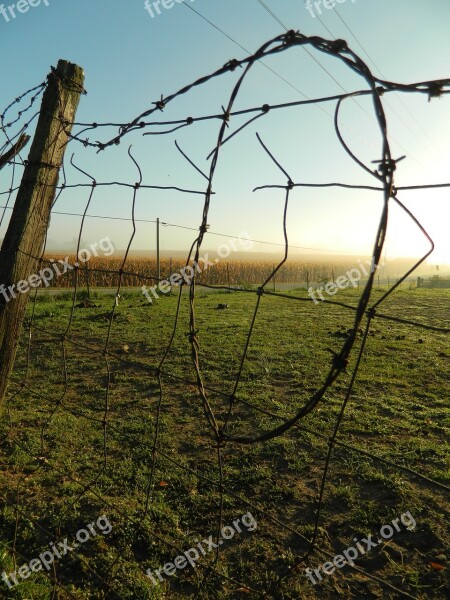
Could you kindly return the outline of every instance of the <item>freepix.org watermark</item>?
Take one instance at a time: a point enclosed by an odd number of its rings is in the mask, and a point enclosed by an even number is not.
[[[368,276],[369,272],[362,262],[363,261],[359,260],[359,267],[350,269],[345,275],[337,277],[335,282],[329,282],[325,285],[317,288],[309,287],[308,290],[308,294],[317,306],[318,302],[316,294],[319,296],[320,300],[324,301],[323,292],[331,296],[336,294],[340,289],[344,289],[351,285],[356,288],[363,276]],[[364,261],[370,268],[370,275],[379,268],[385,265],[376,265],[374,259],[369,260]]]
[[[372,549],[383,543],[383,541],[391,539],[395,532],[401,532],[401,527],[398,521],[409,531],[413,531],[416,526],[416,522],[409,510],[407,511],[398,518],[392,520],[391,524],[385,525],[380,529],[379,536],[374,542],[370,533],[367,538],[359,539],[353,538],[356,547],[350,546],[340,554],[336,555],[332,561],[323,564],[315,569],[305,568],[305,575],[314,586],[323,579],[322,574],[327,575],[332,575],[336,569],[340,569],[347,564],[353,567],[355,559],[365,554]]]
[[[309,13],[314,19],[318,15],[322,15],[322,6],[328,10],[332,10],[338,4],[343,4],[348,0],[305,0],[305,6]],[[356,0],[351,0],[352,3],[355,3]],[[317,14],[315,14],[314,9],[316,10]]]
[[[35,8],[41,5],[41,3],[48,7],[49,5],[48,0],[20,0],[17,2],[12,4],[5,7],[5,4],[0,4],[0,13],[4,18],[7,23],[12,19],[14,20],[18,16],[17,13],[22,14],[28,12],[30,8]]]
[[[146,297],[150,303],[159,298],[158,289],[159,293],[166,294],[170,292],[172,286],[178,286],[184,284],[190,285],[195,274],[203,272],[219,263],[221,259],[228,258],[233,251],[244,250],[248,250],[253,247],[253,242],[247,232],[245,231],[238,235],[238,237],[229,239],[227,243],[221,244],[217,249],[217,253],[219,258],[215,258],[213,262],[209,260],[209,252],[200,258],[198,262],[194,261],[192,265],[188,265],[184,267],[178,272],[174,273],[167,279],[160,281],[159,284],[149,288],[142,286],[142,292]],[[150,294],[153,294],[153,300]]]
[[[223,544],[225,540],[229,540],[233,538],[236,532],[241,533],[243,530],[240,524],[242,524],[246,531],[254,532],[257,528],[257,522],[250,512],[233,521],[233,526],[224,526],[220,533],[221,537],[216,545],[211,534],[207,539],[204,539],[195,546],[187,550],[182,554],[176,557],[173,562],[166,563],[163,567],[154,571],[147,569],[146,573],[155,587],[160,582],[164,581],[162,573],[169,577],[174,575],[178,569],[182,570],[190,564],[192,567],[196,567],[196,562],[203,556],[217,548]]]
[[[20,281],[7,287],[3,284],[0,284],[0,293],[7,304],[12,299],[17,297],[17,293],[25,294],[29,292],[31,288],[39,287],[43,282],[47,288],[55,276],[59,277],[79,266],[79,262],[75,262],[73,266],[69,263],[69,257],[67,256],[63,259],[59,259],[57,262],[52,259],[50,260],[51,266],[43,269],[37,274],[30,275],[28,279]],[[78,252],[78,260],[82,263],[87,263],[93,256],[98,257],[99,253],[97,247],[102,251],[104,256],[111,256],[114,252],[114,247],[109,237],[107,237],[90,245],[89,249],[83,249]]]
[[[175,4],[181,4],[189,0],[155,0],[153,1],[149,0],[145,0],[144,7],[151,17],[151,18],[155,18],[155,16],[163,14],[161,8],[166,9],[164,10],[169,10],[175,6]],[[194,0],[190,0],[190,2],[194,2]]]
[[[92,537],[96,537],[99,531],[105,536],[111,532],[112,527],[106,515],[101,515],[97,520],[87,525],[86,528],[80,529],[76,534],[76,541],[70,546],[66,537],[63,542],[53,543],[50,544],[50,550],[46,550],[41,553],[38,558],[33,559],[28,563],[23,564],[20,568],[8,575],[3,571],[1,578],[10,589],[15,585],[21,584],[19,578],[23,580],[28,579],[32,574],[40,571],[44,568],[49,571],[55,559],[60,559],[67,554],[86,542]]]

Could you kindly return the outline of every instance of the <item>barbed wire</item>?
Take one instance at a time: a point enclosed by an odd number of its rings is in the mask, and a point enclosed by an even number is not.
[[[5,503],[16,511],[11,550],[15,566],[17,557],[25,558],[19,543],[21,518],[50,536],[55,532],[42,525],[42,519],[26,516],[34,501],[28,494],[31,480],[43,484],[48,473],[71,483],[78,490],[63,504],[55,534],[62,535],[64,518],[91,497],[129,524],[136,536],[141,530],[168,550],[182,553],[179,530],[159,532],[155,519],[157,480],[165,464],[195,477],[214,490],[214,509],[205,507],[202,525],[213,520],[216,526],[214,558],[207,564],[197,564],[203,575],[192,573],[198,591],[203,592],[212,575],[247,592],[276,598],[284,579],[295,576],[295,568],[309,559],[314,551],[329,558],[334,554],[317,546],[325,504],[325,495],[333,453],[338,447],[393,468],[439,490],[449,490],[448,486],[416,470],[340,439],[341,427],[366,350],[373,321],[381,319],[438,333],[450,333],[448,328],[381,313],[379,308],[433,251],[434,243],[423,226],[397,196],[402,191],[450,187],[450,182],[396,187],[395,172],[400,158],[392,157],[382,96],[391,92],[425,93],[430,99],[450,92],[450,79],[400,84],[376,78],[362,59],[341,40],[329,40],[290,31],[265,43],[257,52],[242,60],[232,60],[214,72],[153,103],[153,107],[125,123],[73,123],[80,131],[71,134],[66,121],[59,119],[71,142],[102,151],[120,143],[126,135],[152,127],[172,127],[165,131],[146,132],[142,135],[165,135],[206,120],[221,121],[216,143],[209,156],[209,173],[203,172],[180,146],[176,147],[194,170],[207,180],[206,190],[143,184],[144,172],[129,147],[128,160],[137,173],[135,182],[101,181],[70,159],[73,169],[91,182],[68,183],[63,168],[64,182],[56,187],[56,202],[69,189],[87,190],[83,209],[79,214],[52,210],[52,214],[81,217],[75,256],[79,256],[85,222],[89,218],[131,221],[132,229],[119,269],[89,268],[90,273],[116,275],[114,299],[101,338],[93,334],[90,340],[75,329],[75,310],[81,284],[81,267],[77,264],[71,272],[73,293],[62,333],[54,333],[38,323],[38,289],[34,289],[34,301],[25,323],[26,344],[20,369],[12,376],[7,404],[10,437],[5,449],[18,448],[30,461],[28,468],[13,474],[14,493],[4,496]],[[120,298],[129,276],[144,282],[162,279],[126,269],[138,224],[156,221],[135,218],[137,196],[145,189],[168,190],[205,197],[199,229],[162,221],[163,225],[197,232],[184,262],[185,266],[199,263],[206,235],[230,236],[209,230],[210,205],[223,146],[260,118],[278,110],[324,103],[335,103],[334,126],[338,141],[357,166],[376,180],[376,186],[343,183],[297,183],[260,134],[256,134],[264,156],[277,168],[282,182],[254,187],[254,193],[265,189],[280,190],[284,197],[282,219],[283,256],[256,288],[214,285],[203,282],[195,271],[189,283],[180,283],[171,328],[158,360],[153,363],[127,358],[116,350],[115,323]],[[305,388],[301,407],[276,414],[255,393],[250,401],[244,391],[244,374],[256,328],[266,298],[310,303],[310,299],[266,289],[288,260],[291,248],[311,249],[291,245],[288,236],[288,210],[292,192],[296,187],[357,189],[382,193],[383,206],[373,245],[372,259],[375,266],[380,263],[387,233],[390,206],[393,202],[413,222],[431,247],[389,290],[374,299],[375,270],[369,275],[356,306],[333,300],[323,300],[324,305],[342,308],[349,313],[352,324],[341,346],[330,349],[326,372],[314,391]],[[311,520],[312,534],[308,536],[261,503],[237,492],[223,461],[228,449],[251,447],[284,436],[300,436],[307,432],[323,443],[321,479]],[[369,89],[314,99],[233,110],[242,87],[253,66],[263,59],[301,46],[335,57],[364,80]],[[224,549],[219,547],[220,533],[226,518],[228,497],[257,512],[260,518],[279,528],[276,534],[266,534],[277,543],[282,531],[296,540],[290,542],[291,556],[279,563],[276,581],[264,589],[219,568]],[[229,392],[209,384],[196,304],[198,287],[257,296],[238,362],[238,368],[228,382]],[[175,456],[166,439],[166,419],[179,389],[195,392],[201,408],[194,420],[209,455],[195,469],[181,453]],[[206,83],[239,68],[243,69],[221,113],[168,121],[147,122],[143,119],[164,110],[171,101]],[[382,140],[381,157],[374,157],[375,169],[361,161],[352,151],[342,135],[339,116],[344,101],[370,95]],[[100,430],[96,448],[98,463],[91,470],[82,468],[82,476],[73,476],[73,468],[59,463],[51,443],[54,425],[60,416],[88,422]],[[145,415],[153,408],[152,420],[148,421],[144,439],[114,422],[113,398],[117,364],[132,377],[137,372],[144,382],[146,401],[150,388],[156,399],[155,407],[144,402]],[[113,492],[109,498],[108,474],[121,458],[116,445],[118,438],[131,450],[141,448],[148,463],[147,479],[140,488],[135,502],[119,503]],[[71,372],[69,357],[73,351],[100,361],[105,373],[102,398],[97,393],[94,417],[88,406],[74,407],[70,392]],[[12,101],[0,117],[0,131],[7,137],[0,154],[10,147],[35,119],[36,114],[10,138],[6,130],[19,123],[46,86],[44,82]],[[103,186],[118,186],[131,192],[131,218],[88,214],[95,194]],[[52,376],[45,394],[33,380],[32,367],[35,340],[47,340],[56,348],[59,361],[58,385]],[[14,416],[15,406],[25,392],[40,403],[42,418],[39,429],[39,444],[30,442],[25,431],[23,440]],[[305,418],[324,402],[326,393],[341,380],[345,396],[336,407],[330,435],[309,426]],[[183,324],[187,325],[192,376],[180,374],[171,362]],[[121,548],[116,548],[106,576],[78,557],[106,594],[122,598],[112,583],[115,565],[121,560]],[[353,564],[352,570],[401,596],[413,598],[408,590]],[[16,190],[17,169],[27,162],[11,160],[11,186],[0,193],[8,196],[3,208],[2,221]],[[54,564],[52,573],[45,574],[51,581],[54,595],[57,587],[73,598],[66,573],[61,581]],[[119,131],[102,142],[82,138],[88,131],[118,127]],[[259,419],[251,419],[250,433],[234,433],[244,407]],[[29,106],[6,124],[4,116],[30,94]],[[232,133],[228,133],[233,117],[258,113]],[[52,263],[46,257],[46,242],[39,257],[19,251],[41,266]],[[188,288],[188,319],[185,323],[182,300]],[[312,444],[311,452],[318,461],[318,445]],[[264,417],[270,417],[271,427],[260,424]],[[5,310],[15,317],[6,303]],[[217,406],[216,397],[224,401]]]

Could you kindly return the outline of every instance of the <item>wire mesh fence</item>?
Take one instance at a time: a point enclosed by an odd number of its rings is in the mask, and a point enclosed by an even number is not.
[[[13,597],[72,598],[258,597],[289,598],[343,595],[356,597],[441,597],[445,593],[444,524],[448,516],[448,486],[441,472],[445,457],[444,427],[420,414],[431,401],[436,419],[444,415],[444,380],[446,296],[436,299],[431,315],[426,295],[411,301],[394,292],[434,250],[431,238],[398,196],[409,189],[450,187],[448,183],[403,187],[394,185],[397,161],[391,152],[382,100],[390,91],[423,94],[430,99],[449,93],[450,80],[400,84],[378,79],[343,40],[330,41],[290,31],[267,42],[252,57],[234,61],[153,103],[153,107],[126,123],[60,123],[69,138],[68,147],[83,154],[62,169],[63,180],[56,187],[54,206],[74,189],[84,201],[74,258],[49,258],[45,247],[36,259],[41,280],[22,287],[31,297],[2,421],[3,591]],[[204,258],[211,206],[223,145],[235,143],[242,130],[280,111],[313,103],[335,105],[334,132],[348,156],[375,180],[372,186],[343,183],[297,183],[258,133],[259,146],[280,174],[281,182],[255,187],[255,193],[269,189],[282,203],[283,257],[252,286],[230,284],[229,276],[212,275],[221,256]],[[274,291],[270,286],[289,260],[288,207],[295,188],[367,190],[383,199],[371,259],[361,286],[336,299],[324,297],[319,308],[307,292]],[[178,150],[205,183],[196,188],[144,184],[145,172],[129,147],[126,155],[136,174],[134,181],[103,181],[84,167],[84,152],[106,153],[134,134],[167,136],[206,121],[218,123],[217,140],[207,173],[177,145]],[[235,110],[243,84],[257,61],[303,46],[335,58],[359,76],[368,88],[329,97]],[[130,252],[140,221],[135,215],[139,197],[149,189],[201,198],[203,205],[199,228],[183,263],[162,266],[173,293],[167,296],[154,270],[133,260]],[[82,260],[84,229],[94,197],[105,187],[129,194],[131,234],[123,256],[104,260],[103,264]],[[387,290],[376,290],[376,266],[381,263],[392,203],[401,208],[429,241],[430,250]],[[45,81],[11,103],[1,115],[1,130],[6,139],[0,150],[11,184],[1,192],[4,222],[15,197],[24,161],[10,152],[39,115],[28,116],[47,85]],[[375,168],[362,163],[345,142],[338,120],[344,101],[369,95],[382,141]],[[238,72],[237,82],[221,113],[166,121],[158,118],[172,101],[222,75]],[[115,289],[114,298],[92,292],[87,303],[84,288],[94,277]],[[5,280],[0,304],[8,312],[20,288]],[[151,302],[129,286],[157,287]],[[70,294],[48,295],[42,288],[55,284],[70,289]],[[381,530],[372,546],[362,544],[364,534]],[[248,121],[232,130],[235,118],[245,116]],[[216,302],[234,290],[233,301]],[[429,436],[430,445],[417,440]]]

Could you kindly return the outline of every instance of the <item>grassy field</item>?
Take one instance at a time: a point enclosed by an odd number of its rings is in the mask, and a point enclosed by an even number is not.
[[[450,465],[448,447],[450,412],[448,405],[448,342],[444,333],[380,318],[373,321],[366,348],[335,446],[325,487],[316,546],[304,563],[296,563],[310,548],[328,445],[349,383],[362,335],[358,337],[349,365],[312,413],[284,434],[269,441],[247,445],[228,443],[218,451],[199,396],[189,340],[189,299],[184,293],[173,343],[158,379],[157,368],[172,336],[178,296],[172,293],[151,304],[137,290],[125,290],[111,320],[113,297],[94,293],[91,307],[73,307],[70,292],[40,296],[27,307],[32,329],[25,329],[8,398],[1,420],[0,489],[3,507],[0,523],[0,570],[9,574],[47,550],[51,542],[74,541],[77,533],[104,514],[112,528],[107,534],[99,533],[56,561],[49,571],[34,572],[17,586],[0,581],[0,597],[25,600],[76,599],[267,598],[290,600],[301,598],[448,598]],[[272,429],[297,412],[324,381],[334,352],[341,348],[353,324],[354,312],[341,306],[293,300],[306,297],[305,290],[293,290],[284,297],[263,296],[227,431],[234,436],[253,436]],[[200,364],[209,402],[219,424],[223,425],[256,303],[255,293],[206,293],[197,288],[196,311]],[[405,289],[394,293],[380,306],[379,313],[437,327],[448,327],[450,290]],[[144,571],[159,569],[187,550],[232,523],[250,512],[258,527],[242,528],[216,550],[200,555],[196,568],[185,567],[155,586]],[[304,569],[317,569],[370,534],[379,543],[354,561],[359,570],[346,565],[312,584]],[[408,512],[416,524],[411,531],[400,521],[392,535],[381,540],[379,530]],[[355,306],[360,290],[343,290],[333,299]],[[226,310],[216,310],[219,303],[229,304]]]

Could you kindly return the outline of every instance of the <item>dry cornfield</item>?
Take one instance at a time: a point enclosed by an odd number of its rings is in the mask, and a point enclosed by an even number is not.
[[[78,285],[84,286],[88,283],[91,287],[117,287],[120,269],[124,271],[122,285],[126,287],[136,287],[156,283],[157,264],[155,258],[128,258],[123,268],[123,257],[95,257],[80,266],[78,270]],[[221,261],[197,274],[197,282],[211,285],[225,285],[238,286],[260,284],[271,274],[278,261],[256,260],[254,261]],[[354,265],[350,264],[330,264],[292,260],[283,265],[276,275],[276,282],[292,284],[310,282],[320,282],[333,279],[335,275],[343,273]],[[161,259],[161,279],[169,278],[171,274],[179,273],[186,263],[184,259]],[[64,288],[73,287],[77,271],[73,270],[55,279],[49,284],[53,287]],[[69,262],[72,266],[76,261],[75,256],[69,256]],[[54,255],[51,259],[56,260],[66,257]],[[49,261],[51,257],[45,257],[44,262]],[[200,263],[200,268],[204,266]]]

